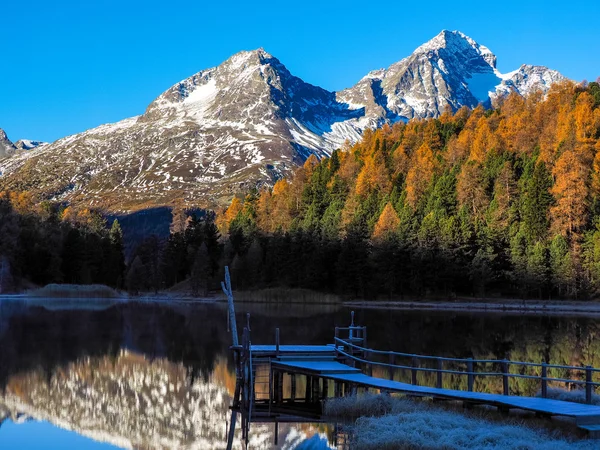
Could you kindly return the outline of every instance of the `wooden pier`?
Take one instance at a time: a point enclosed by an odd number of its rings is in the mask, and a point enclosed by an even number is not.
[[[484,360],[449,358],[378,350],[367,347],[367,328],[354,325],[354,313],[349,327],[335,329],[333,343],[325,345],[281,345],[278,328],[275,334],[275,345],[255,345],[251,343],[249,325],[244,328],[242,344],[232,346],[237,366],[238,383],[232,409],[242,414],[242,435],[248,440],[248,425],[254,421],[270,421],[276,423],[288,421],[320,421],[321,404],[326,398],[357,394],[359,389],[444,400],[460,401],[467,407],[474,405],[489,405],[506,413],[513,409],[533,412],[542,417],[562,416],[572,418],[576,426],[589,432],[591,437],[600,437],[600,406],[592,405],[593,393],[600,383],[593,381],[593,375],[600,372],[598,368],[500,360]],[[547,398],[549,385],[562,383],[568,386],[582,386],[585,392],[586,404]],[[532,380],[539,385],[541,397],[512,396],[510,380],[518,378]],[[496,378],[502,387],[501,393],[479,392],[475,390],[475,379]],[[444,389],[444,377],[449,375],[466,379],[466,389]],[[410,374],[410,383],[393,379],[395,370]],[[372,376],[374,366],[387,369],[388,378]],[[429,374],[430,385],[420,385],[419,374]],[[567,378],[563,373],[579,373],[581,378]],[[525,369],[536,374],[526,374],[524,370],[510,371],[514,368]],[[562,377],[549,375],[561,371]],[[410,361],[404,364],[396,364],[400,361]]]

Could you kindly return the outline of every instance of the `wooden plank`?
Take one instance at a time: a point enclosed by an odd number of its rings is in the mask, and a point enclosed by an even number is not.
[[[363,374],[359,370],[338,362],[317,360],[319,361],[273,361],[273,366],[293,372],[307,373],[322,377],[363,387],[370,387],[391,392],[399,392],[412,395],[459,400],[508,408],[514,408],[552,415],[574,417],[578,425],[600,425],[600,407],[557,400],[532,397],[506,396],[506,395],[443,389],[424,386],[417,386],[401,382],[372,377]]]
[[[334,374],[330,378],[385,390],[423,396],[471,401],[497,406],[503,406],[554,415],[573,417],[578,418],[577,423],[600,424],[600,407],[557,400],[529,397],[507,396],[499,394],[493,394],[433,388],[424,386],[415,386],[410,384],[370,377],[363,374]]]
[[[325,353],[326,354],[331,354],[335,353],[335,348],[331,346],[323,345],[279,345],[279,354],[293,354],[297,353],[308,354],[312,353],[317,354]],[[251,345],[251,351],[256,354],[267,353],[276,353],[277,349],[276,345]]]
[[[312,360],[295,360],[291,361],[288,360],[284,361],[272,361],[272,366],[282,370],[315,375],[350,374],[360,374],[360,370],[335,361]]]

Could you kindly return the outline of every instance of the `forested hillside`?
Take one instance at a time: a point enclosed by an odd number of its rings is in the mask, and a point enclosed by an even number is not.
[[[77,211],[48,203],[36,204],[29,193],[0,192],[0,293],[14,292],[32,285],[42,285],[53,283],[105,284],[114,287],[120,287],[123,283],[125,268],[121,228],[116,220],[108,230],[106,222],[100,214],[84,209]]]
[[[496,295],[543,298],[580,298],[597,296],[600,288],[600,86],[596,83],[576,85],[569,82],[554,86],[547,95],[510,95],[494,110],[460,108],[455,114],[445,113],[438,119],[416,120],[365,132],[361,142],[333,153],[331,158],[320,161],[311,156],[292,178],[278,181],[273,188],[249,194],[243,199],[235,198],[218,220],[222,235],[230,236],[226,258],[230,260],[240,288],[280,285],[331,291],[368,298],[377,296],[472,295]]]

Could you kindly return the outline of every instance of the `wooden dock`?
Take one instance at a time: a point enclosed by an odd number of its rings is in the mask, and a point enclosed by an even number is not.
[[[301,374],[314,377],[323,378],[355,387],[371,388],[386,392],[392,392],[437,399],[464,401],[471,404],[483,404],[497,407],[504,410],[517,409],[534,412],[548,416],[559,416],[572,417],[580,428],[591,430],[597,426],[600,430],[600,406],[596,406],[571,402],[533,397],[525,397],[455,390],[445,389],[414,385],[406,383],[369,376],[350,366],[333,361],[276,361],[272,362],[273,369],[290,374]]]
[[[335,329],[334,344],[320,346],[308,345],[279,345],[279,330],[276,331],[275,345],[252,345],[248,339],[248,353],[250,357],[269,365],[269,403],[273,407],[296,402],[313,405],[317,404],[330,396],[329,382],[334,384],[334,396],[353,395],[360,389],[373,389],[381,392],[398,393],[415,397],[426,397],[438,400],[450,400],[463,402],[465,406],[480,405],[494,406],[505,413],[513,409],[531,412],[543,417],[568,417],[573,419],[576,426],[587,431],[594,437],[600,437],[600,406],[552,399],[547,398],[548,383],[556,382],[585,386],[586,400],[591,404],[592,394],[599,383],[592,382],[592,375],[600,370],[589,367],[577,367],[513,361],[460,359],[408,354],[371,349],[367,347],[366,327],[356,327],[353,322],[349,327]],[[540,383],[541,397],[510,395],[510,380],[514,378],[536,379]],[[498,377],[502,379],[503,393],[474,392],[474,381],[476,377]],[[382,366],[391,369],[410,371],[412,383],[371,376],[373,366]],[[446,373],[467,377],[467,390],[443,388],[442,378]],[[552,378],[548,372],[555,369],[573,370],[584,374],[584,379]],[[419,372],[435,373],[436,386],[420,386],[417,381]],[[510,366],[539,369],[540,376],[509,372]],[[292,392],[288,399],[283,396],[283,376],[289,377]],[[306,381],[304,393],[300,397],[296,391],[296,377],[303,377]],[[395,364],[396,359],[410,359],[410,365]],[[422,361],[436,361],[436,368],[427,367]],[[476,371],[475,366],[486,366],[488,371]],[[465,370],[456,370],[456,364],[464,364]],[[489,366],[498,366],[498,371],[490,371]],[[349,333],[345,338],[339,338],[342,332]],[[455,366],[451,369],[445,367],[451,363]]]
[[[248,441],[249,424],[255,421],[276,423],[276,438],[278,423],[298,420],[319,421],[322,402],[331,396],[338,397],[357,394],[358,389],[372,389],[387,393],[398,393],[411,396],[464,402],[465,406],[484,405],[495,407],[504,412],[514,409],[533,412],[542,417],[572,417],[576,426],[589,432],[590,437],[600,437],[600,406],[592,405],[593,394],[600,383],[594,380],[600,373],[597,368],[502,360],[477,360],[470,358],[451,358],[377,350],[367,347],[367,327],[355,326],[353,312],[350,326],[335,329],[333,343],[324,345],[281,345],[278,328],[275,333],[275,345],[255,345],[251,343],[249,315],[239,345],[228,270],[223,288],[229,299],[229,319],[232,326],[232,349],[236,365],[236,387],[232,408],[232,438],[236,411],[242,414],[242,435]],[[547,398],[549,385],[561,384],[571,387],[576,386],[584,387],[586,404]],[[519,378],[539,382],[541,397],[511,395],[510,380]],[[502,393],[475,392],[475,378],[497,377],[501,381]],[[466,390],[444,388],[443,378],[448,375],[466,378]],[[394,370],[409,371],[411,383],[394,380]],[[388,369],[388,378],[371,376],[374,365]],[[427,380],[436,386],[419,385],[418,373],[434,375]],[[256,392],[259,385],[266,387],[267,398],[259,398]],[[288,387],[289,395],[284,397],[284,377],[289,380]],[[298,377],[304,382],[303,392],[299,392]],[[410,362],[397,364],[397,360]]]

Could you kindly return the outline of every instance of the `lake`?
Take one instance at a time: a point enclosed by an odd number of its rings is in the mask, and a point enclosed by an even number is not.
[[[98,304],[82,301],[81,307],[73,309],[49,299],[47,308],[24,300],[3,300],[0,305],[0,448],[94,449],[99,448],[225,448],[230,415],[229,406],[235,385],[235,371],[228,349],[231,342],[226,325],[226,308],[224,304],[146,303]],[[600,320],[582,317],[556,317],[453,312],[380,310],[356,310],[355,323],[368,326],[369,347],[440,356],[543,361],[559,364],[600,366]],[[246,311],[251,313],[251,337],[254,344],[274,344],[274,328],[279,326],[282,344],[324,344],[333,342],[334,327],[349,325],[350,309],[339,306],[244,304],[237,304],[239,328],[246,324]],[[279,426],[279,448],[322,449],[333,447],[334,426],[327,424],[287,424]],[[272,448],[274,430],[271,424],[253,424],[251,428],[251,448]],[[510,387],[516,393],[535,394],[536,384],[521,383]],[[479,379],[475,388],[493,391],[498,387]],[[459,386],[461,381],[449,378],[444,381],[446,386]],[[395,379],[403,379],[407,374],[397,373]],[[233,448],[240,448],[239,435]]]

